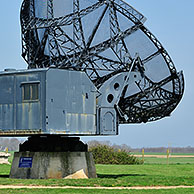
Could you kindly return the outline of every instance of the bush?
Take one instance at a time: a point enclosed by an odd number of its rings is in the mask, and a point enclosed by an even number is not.
[[[89,150],[93,154],[94,160],[96,164],[121,164],[125,165],[140,164],[144,163],[139,159],[130,154],[124,150],[114,150],[111,146],[105,145],[95,145],[97,146],[90,147]]]

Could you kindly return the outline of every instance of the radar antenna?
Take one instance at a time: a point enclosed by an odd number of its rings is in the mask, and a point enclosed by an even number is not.
[[[136,80],[132,83],[125,81],[117,84],[117,90],[119,87],[119,101],[114,104],[119,114],[119,123],[138,123],[157,120],[169,115],[176,107],[183,95],[184,87],[183,72],[177,72],[173,63],[169,55],[162,45],[157,39],[144,25],[146,18],[131,6],[122,0],[73,0],[57,1],[49,0],[45,1],[31,0],[24,0],[21,10],[22,42],[22,56],[28,64],[28,69],[37,68],[53,67],[61,69],[72,69],[78,71],[84,71],[101,93],[106,84],[112,79],[120,74],[133,76]],[[111,95],[115,98],[114,91]]]

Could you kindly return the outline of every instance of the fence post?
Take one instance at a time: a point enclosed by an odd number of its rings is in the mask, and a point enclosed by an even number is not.
[[[142,159],[144,165],[144,149],[142,149]]]
[[[5,152],[8,153],[8,147],[6,147]]]
[[[169,155],[170,151],[168,147],[167,152],[167,166],[169,163]]]

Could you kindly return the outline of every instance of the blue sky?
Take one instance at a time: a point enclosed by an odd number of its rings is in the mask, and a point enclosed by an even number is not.
[[[145,25],[160,41],[169,53],[173,60],[178,71],[183,70],[185,78],[185,91],[183,99],[177,108],[172,114],[171,117],[167,118],[151,123],[136,125],[121,125],[119,128],[119,136],[109,137],[85,137],[81,139],[85,141],[94,140],[102,141],[109,140],[113,143],[130,145],[131,147],[174,146],[194,146],[194,64],[194,10],[193,12],[194,4],[194,0],[125,0],[131,5],[146,16],[147,20]],[[22,0],[1,0],[0,5],[0,71],[7,67],[11,68],[22,69],[27,67],[21,56],[21,43],[20,32],[19,13]]]

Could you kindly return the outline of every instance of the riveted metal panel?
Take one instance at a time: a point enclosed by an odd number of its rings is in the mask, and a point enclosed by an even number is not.
[[[19,75],[15,77],[16,91],[16,129],[23,130],[34,130],[41,129],[41,116],[42,118],[41,111],[41,101],[40,103],[41,90],[40,85],[41,87],[41,74],[44,72],[26,72],[23,74],[19,74]],[[38,93],[39,95],[37,100],[33,101],[34,100],[30,100],[24,101],[23,99],[23,95],[22,86],[26,84],[33,84],[36,83],[38,84]]]
[[[14,116],[13,112],[14,112],[13,104],[1,104],[0,107],[0,129],[6,129],[4,130],[12,129],[14,128],[14,124],[13,119],[14,121]]]
[[[17,113],[16,129],[25,130],[34,130],[41,129],[41,113],[40,102],[37,102],[33,103],[25,103],[17,104],[16,110],[17,108]]]
[[[0,76],[0,113],[0,129],[4,129],[7,130],[13,128],[14,128],[14,76],[12,75],[8,75],[4,76]]]
[[[96,96],[97,92],[94,85],[84,72],[66,70],[52,69],[43,69],[41,70],[30,70],[6,72],[0,72],[0,88],[3,93],[1,91],[0,100],[0,136],[30,135],[37,134],[50,134],[83,135],[98,135],[97,128],[99,128],[96,118]],[[34,100],[33,99],[25,100],[23,92],[25,84],[34,84],[38,84],[38,99]]]
[[[86,75],[86,74],[82,72],[53,69],[50,69],[47,73],[46,84],[47,82],[46,91],[46,106],[47,128],[48,133],[59,133],[72,135],[81,134],[96,134],[96,90],[93,84]]]
[[[45,98],[44,94],[45,80],[44,75],[47,69],[41,70],[21,70],[17,71],[15,70],[6,72],[0,72],[0,131],[0,135],[5,136],[25,135],[38,134],[42,133],[45,128],[43,119],[43,114],[45,114],[44,105],[44,98]],[[38,91],[39,95],[37,100],[30,100],[24,101],[23,96],[23,90],[22,86],[25,84],[31,84],[33,83],[38,83]]]

